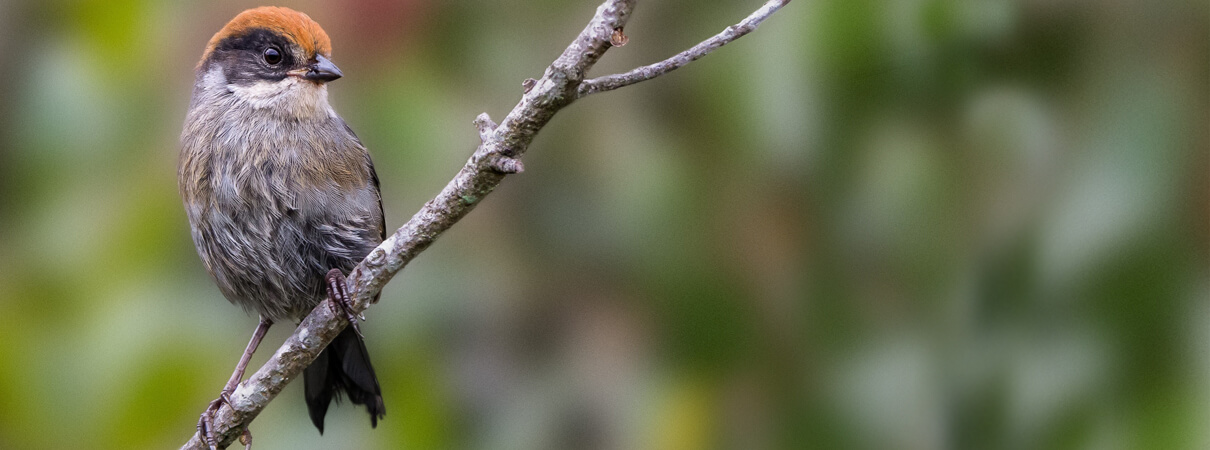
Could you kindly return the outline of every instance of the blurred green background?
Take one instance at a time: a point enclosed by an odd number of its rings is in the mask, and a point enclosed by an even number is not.
[[[532,145],[525,174],[508,178],[495,194],[395,278],[363,326],[384,390],[389,416],[373,431],[364,412],[346,405],[329,411],[327,433],[319,437],[306,416],[300,385],[292,385],[252,424],[257,449],[349,448],[610,449],[799,448],[942,449],[1210,449],[1210,9],[1206,1],[940,0],[798,0],[743,39],[663,78],[582,100],[557,115]],[[0,449],[176,448],[192,433],[198,415],[221,388],[257,321],[222,298],[196,257],[176,188],[177,139],[202,46],[247,1],[0,1],[0,342]],[[593,15],[597,1],[287,1],[326,27],[345,78],[330,85],[331,101],[371,150],[381,178],[389,228],[398,227],[457,172],[478,141],[471,120],[483,110],[500,120],[521,96],[521,80],[537,76]],[[593,74],[602,75],[663,59],[734,23],[761,1],[642,1],[626,31],[630,45],[609,52]],[[253,362],[258,366],[291,330],[279,324]]]

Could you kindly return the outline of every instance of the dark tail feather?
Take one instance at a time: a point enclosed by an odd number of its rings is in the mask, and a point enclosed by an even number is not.
[[[381,394],[381,390],[364,343],[351,328],[346,328],[337,337],[304,372],[305,398],[312,421],[322,435],[324,427],[324,419],[330,403],[334,399],[339,400],[341,393],[345,393],[353,404],[365,405],[371,417],[371,426],[376,427],[378,419],[385,417],[385,408]]]

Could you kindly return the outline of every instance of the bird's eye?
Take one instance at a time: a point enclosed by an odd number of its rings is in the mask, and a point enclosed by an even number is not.
[[[264,50],[263,55],[265,62],[271,65],[276,65],[281,62],[282,58],[281,52],[275,47],[269,47]]]

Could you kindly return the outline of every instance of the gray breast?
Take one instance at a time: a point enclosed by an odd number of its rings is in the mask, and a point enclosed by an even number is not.
[[[273,130],[264,134],[241,135],[233,128],[214,130],[213,146],[190,149],[187,140],[183,151],[209,152],[208,158],[194,158],[209,193],[196,196],[186,205],[198,253],[225,296],[232,302],[276,320],[299,319],[325,297],[322,281],[325,273],[333,267],[347,272],[379,243],[382,218],[377,189],[370,181],[373,177],[367,154],[354,137],[340,139],[348,133],[339,119],[315,123],[297,122],[256,123],[271,119],[245,116],[239,129]],[[360,183],[334,175],[325,177],[325,163],[359,170]],[[216,123],[240,123],[225,119]]]

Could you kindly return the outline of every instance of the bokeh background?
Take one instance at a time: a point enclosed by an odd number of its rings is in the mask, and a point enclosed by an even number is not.
[[[325,436],[312,429],[296,382],[252,424],[257,449],[603,448],[1140,449],[1210,448],[1210,8],[1205,1],[1078,0],[797,0],[750,35],[665,78],[581,100],[556,116],[532,145],[525,174],[515,176],[391,282],[363,328],[384,389],[389,416],[373,431],[363,411],[345,405],[329,411]],[[6,0],[0,11],[0,449],[174,449],[192,433],[198,415],[227,378],[257,320],[223,300],[196,257],[175,186],[177,139],[202,46],[229,18],[253,4],[246,1]],[[592,16],[597,1],[283,1],[323,23],[346,77],[330,85],[331,101],[371,150],[382,182],[389,228],[398,227],[457,171],[477,143],[471,120],[484,110],[499,119],[517,102],[524,78],[537,76]],[[670,56],[748,15],[761,1],[642,1],[627,29],[630,45],[609,52],[594,74],[621,71]],[[253,362],[258,366],[291,330],[279,324]]]

